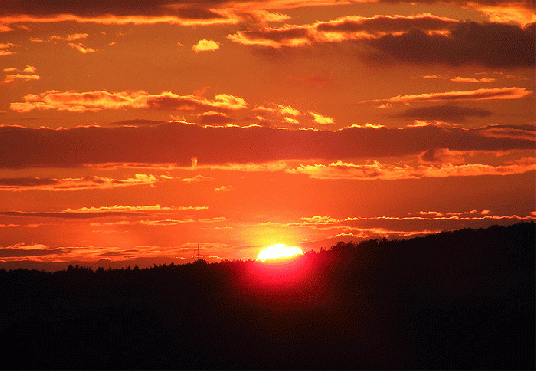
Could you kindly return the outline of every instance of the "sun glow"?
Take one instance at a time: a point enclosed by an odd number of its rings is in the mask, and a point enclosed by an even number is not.
[[[257,260],[264,261],[268,259],[277,259],[294,257],[298,255],[303,255],[303,251],[299,247],[293,246],[287,246],[283,244],[277,244],[266,248],[259,253]]]

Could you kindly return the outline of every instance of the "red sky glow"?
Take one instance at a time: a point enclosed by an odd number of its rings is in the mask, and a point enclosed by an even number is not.
[[[265,247],[282,244],[308,250],[372,238],[405,238],[454,229],[505,225],[536,219],[535,0],[403,0],[313,1],[285,0],[247,1],[145,0],[141,1],[3,0],[0,9],[0,268],[64,269],[68,264],[111,267],[193,262],[199,252],[208,261],[255,259]]]

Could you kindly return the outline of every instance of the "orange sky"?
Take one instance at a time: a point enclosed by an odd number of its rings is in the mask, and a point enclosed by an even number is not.
[[[280,243],[299,246],[305,251],[331,246],[340,241],[387,237],[400,238],[466,227],[476,228],[536,219],[535,5],[533,1],[505,0],[246,1],[154,0],[149,1],[3,0],[0,9],[0,268],[63,269],[68,263],[96,266],[148,265],[192,262],[197,244],[206,260],[255,258],[264,247]]]

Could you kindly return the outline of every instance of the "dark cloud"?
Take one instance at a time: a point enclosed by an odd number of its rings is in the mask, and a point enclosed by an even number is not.
[[[144,119],[138,119],[134,120],[125,120],[121,121],[113,122],[109,125],[126,126],[145,126],[156,125],[164,123],[165,121],[146,120]]]
[[[123,0],[119,1],[99,0],[95,0],[90,2],[75,0],[3,0],[0,14],[9,15],[23,14],[39,16],[62,14],[71,14],[84,17],[105,15],[124,16],[146,16],[177,15],[184,19],[212,19],[221,18],[222,16],[209,10],[211,6],[216,6],[223,1],[195,1],[173,0]]]
[[[445,104],[443,105],[439,105],[427,107],[412,108],[408,109],[402,113],[395,115],[394,117],[411,119],[412,120],[439,121],[457,123],[467,122],[467,118],[473,117],[484,118],[491,115],[491,111],[481,109],[458,106],[456,105]]]
[[[535,24],[533,23],[524,28],[513,25],[494,23],[479,24],[472,22],[461,22],[452,29],[450,35],[430,35],[419,29],[413,29],[407,33],[400,35],[388,35],[375,39],[364,41],[376,51],[364,57],[376,63],[409,62],[427,64],[443,64],[456,66],[473,64],[496,68],[521,67],[535,67]]]
[[[15,188],[24,187],[34,187],[55,185],[60,182],[56,179],[45,178],[33,177],[18,177],[16,178],[0,178],[0,188],[7,187],[17,187]]]
[[[475,6],[501,6],[508,7],[513,5],[517,5],[529,9],[534,9],[536,2],[535,0],[380,0],[379,2],[383,3],[400,4],[406,3],[415,4],[448,4],[453,5],[464,6],[472,4]]]
[[[178,9],[177,13],[181,19],[200,20],[207,19],[205,20],[216,19],[221,19],[225,18],[221,15],[213,12],[207,9],[199,8],[186,8],[182,9]]]
[[[9,257],[15,257],[36,256],[42,256],[63,254],[66,253],[65,249],[51,248],[27,248],[20,248],[22,249],[14,248],[0,248],[0,257],[6,258]]]
[[[190,167],[194,157],[198,158],[198,164],[259,163],[281,160],[319,159],[332,160],[355,158],[371,158],[417,154],[431,148],[449,148],[453,150],[499,150],[530,149],[534,148],[534,141],[529,138],[515,138],[486,136],[486,129],[470,129],[448,128],[432,126],[388,129],[352,128],[336,131],[281,130],[263,127],[240,128],[236,127],[210,128],[178,123],[169,123],[156,126],[101,128],[97,127],[56,130],[44,128],[36,129],[16,127],[0,127],[0,167],[16,168],[33,167],[69,167],[90,164],[122,163],[153,164],[169,163]]]
[[[216,8],[229,8],[234,5],[249,4],[249,8],[260,9],[285,9],[319,5],[314,2],[289,0],[241,0],[237,1],[221,0],[124,0],[120,1],[96,0],[89,2],[77,0],[3,0],[0,14],[6,14],[10,15],[17,14],[46,15],[67,13],[76,15],[87,16],[110,14],[119,16],[134,15],[155,15],[168,14],[175,9],[196,9],[190,14],[184,14],[193,19],[201,17],[208,18],[211,14],[197,13],[198,9],[207,11]],[[404,4],[447,4],[461,6],[471,5],[475,7],[484,6],[494,6],[509,7],[513,5],[528,9],[534,9],[536,0],[380,0],[381,3]],[[333,0],[331,5],[339,5],[348,3]],[[325,1],[320,5],[327,5],[330,1]]]
[[[359,56],[374,64],[390,64],[404,62],[427,64],[442,64],[454,66],[469,65],[480,65],[495,68],[535,67],[535,45],[536,31],[534,22],[525,26],[493,22],[480,23],[457,20],[425,14],[414,16],[406,16],[342,17],[334,20],[306,25],[287,25],[277,28],[265,28],[242,31],[227,36],[231,41],[245,45],[270,49],[284,49],[285,53],[292,49],[301,49],[315,45],[329,44],[334,45],[348,44],[358,46]]]
[[[89,16],[111,14],[119,16],[136,15],[161,15],[164,11],[162,6],[178,2],[173,0],[126,0],[118,1],[96,0],[89,2],[74,0],[26,0],[22,1],[16,0],[3,0],[1,14],[11,15],[16,14],[28,14],[40,16],[58,14],[70,14],[82,16]]]
[[[463,164],[464,162],[463,158],[453,153],[447,148],[434,148],[423,152],[419,156],[419,162],[427,164]]]
[[[225,114],[216,112],[207,112],[199,115],[200,123],[206,125],[217,125],[226,124],[232,122],[233,120],[232,118]]]

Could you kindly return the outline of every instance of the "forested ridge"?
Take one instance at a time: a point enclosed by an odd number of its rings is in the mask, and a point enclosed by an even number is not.
[[[163,265],[150,268],[99,269],[71,266],[65,271],[45,272],[33,270],[0,270],[0,337],[8,343],[3,349],[2,369],[238,369],[353,369],[357,368],[464,369],[535,369],[535,223],[520,223],[506,227],[495,226],[485,229],[464,229],[405,240],[370,240],[359,243],[341,243],[320,252],[310,251],[295,259],[268,264],[255,261],[224,261],[210,264],[202,260],[184,265]]]

